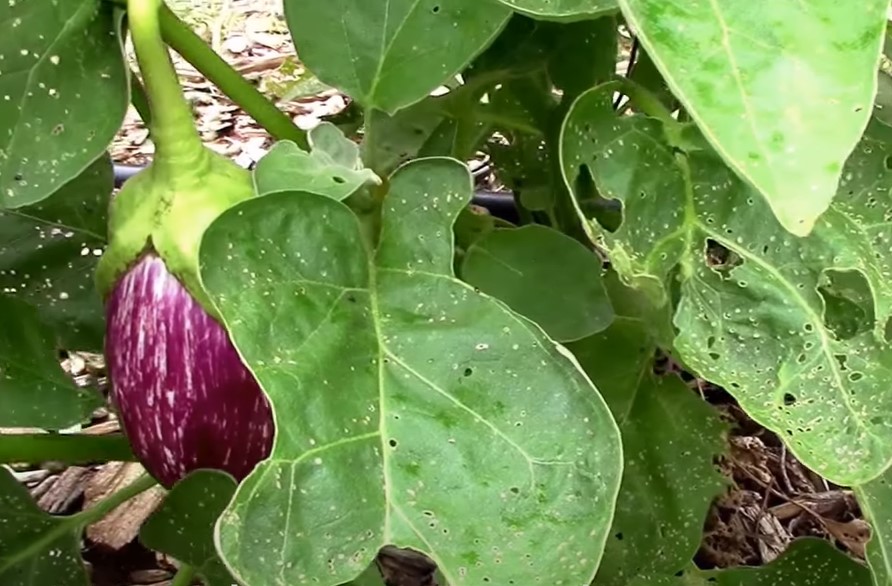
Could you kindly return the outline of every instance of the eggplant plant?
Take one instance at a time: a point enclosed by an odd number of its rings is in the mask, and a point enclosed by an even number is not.
[[[301,62],[321,81],[347,95],[349,107],[306,133],[208,47],[160,0],[9,0],[0,11],[0,263],[0,570],[3,586],[72,586],[92,583],[82,556],[82,531],[130,499],[160,484],[166,496],[140,529],[141,543],[178,561],[177,585],[381,585],[381,552],[424,554],[444,586],[555,584],[610,586],[687,584],[754,585],[892,585],[892,391],[892,125],[885,46],[888,2],[659,2],[655,0],[284,0],[284,17]],[[796,539],[777,559],[758,567],[708,568],[694,562],[711,505],[729,486],[716,463],[728,454],[729,425],[687,382],[692,379],[719,387],[814,474],[853,493],[872,531],[861,560],[816,537]],[[178,52],[269,133],[274,143],[253,169],[245,169],[203,145],[168,50]],[[146,475],[75,515],[53,515],[42,510],[13,472],[48,462],[92,464],[123,460],[141,462]],[[148,127],[155,151],[151,163],[115,193],[110,147],[131,101]],[[516,213],[510,221],[474,206],[475,181],[467,162],[485,155]],[[110,385],[109,394],[77,385],[59,366],[59,352],[102,352]],[[101,437],[79,431],[99,406],[113,410],[122,433]],[[626,33],[634,38],[627,64],[617,67]],[[130,38],[139,68],[131,72],[124,46]]]

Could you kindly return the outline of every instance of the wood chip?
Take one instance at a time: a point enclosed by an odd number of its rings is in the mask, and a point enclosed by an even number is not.
[[[157,486],[140,494],[119,506],[98,522],[88,527],[86,531],[87,537],[95,543],[113,550],[121,549],[136,538],[142,524],[161,502],[166,492],[162,487]],[[85,489],[85,508],[91,506],[124,487],[128,486],[145,472],[144,468],[137,462],[112,462],[103,466],[93,477]]]
[[[85,487],[91,475],[91,469],[83,467],[73,466],[68,468],[58,476],[51,486],[37,501],[38,506],[45,511],[52,514],[60,514],[68,512],[73,504],[84,495]]]

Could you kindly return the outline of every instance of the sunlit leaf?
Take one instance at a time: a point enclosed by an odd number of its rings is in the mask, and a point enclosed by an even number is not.
[[[886,23],[887,0],[867,0],[853,4],[836,0],[727,2],[710,1],[618,0],[629,23],[677,97],[729,166],[757,188],[785,229],[801,237],[810,233],[818,217],[827,209],[837,189],[844,164],[867,126],[877,85],[876,76]]]
[[[362,186],[380,183],[380,179],[369,169],[364,169],[359,158],[359,147],[347,138],[331,123],[322,123],[309,133],[311,151],[307,153],[291,141],[283,141],[276,144],[258,163],[254,173],[255,190],[260,195],[297,189],[328,196],[338,200],[346,198]]]
[[[385,202],[380,240],[372,252],[354,214],[331,198],[302,193],[274,194],[233,207],[210,227],[202,247],[203,278],[232,333],[234,342],[273,402],[278,431],[272,455],[243,482],[218,526],[218,545],[228,565],[248,586],[266,584],[271,574],[286,584],[312,579],[325,586],[351,580],[365,570],[380,547],[391,544],[428,553],[450,584],[522,584],[534,579],[584,584],[594,575],[608,531],[622,467],[618,431],[603,400],[566,350],[554,344],[534,325],[452,277],[452,222],[471,198],[471,178],[466,167],[453,159],[421,159],[402,167],[392,178]]]

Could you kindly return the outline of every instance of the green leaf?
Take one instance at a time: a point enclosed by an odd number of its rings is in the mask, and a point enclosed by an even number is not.
[[[887,0],[867,0],[853,4],[831,0],[812,0],[808,2],[766,2],[756,10],[746,2],[699,2],[676,4],[658,0],[620,0],[624,15],[679,100],[729,166],[758,189],[784,228],[797,236],[808,235],[833,198],[846,160],[866,128],[876,90],[876,76],[885,28]]]
[[[640,377],[628,411],[622,416],[618,416],[625,454],[625,469],[614,522],[603,560],[596,579],[598,585],[622,586],[636,579],[646,585],[687,568],[700,545],[703,524],[712,501],[724,489],[724,481],[714,465],[714,458],[724,452],[724,426],[715,410],[698,397],[674,375],[661,378],[644,371]],[[609,351],[611,341],[605,337],[600,358],[595,364],[601,369],[609,369],[605,361],[618,358]]]
[[[128,102],[128,82],[121,51],[118,28],[120,21],[112,4],[98,0],[72,0],[63,2],[8,1],[0,4],[0,20],[6,30],[0,41],[0,208],[16,208],[40,201],[79,175],[104,152],[123,121]]]
[[[374,141],[364,140],[360,147],[363,159],[368,166],[382,173],[388,173],[400,165],[417,156],[437,130],[446,121],[444,107],[449,95],[438,97],[430,97],[390,115],[378,110],[371,111],[366,118],[367,136],[374,136]]]
[[[0,294],[0,313],[3,317],[3,325],[0,329],[0,427],[35,427],[52,430],[64,429],[87,418],[91,412],[102,404],[101,397],[93,389],[78,388],[61,368],[51,330],[41,319],[37,310],[23,301]]]
[[[615,73],[617,57],[617,20],[615,16],[606,16],[597,19],[564,25],[554,26],[554,40],[548,62],[548,72],[555,86],[563,90],[562,103],[568,103],[577,96],[598,83],[610,80]],[[607,0],[611,3],[615,5],[614,0]]]
[[[514,310],[537,323],[555,340],[563,342],[580,339],[606,329],[613,319],[613,310],[602,281],[602,262],[595,253],[563,233],[538,225],[530,225],[516,229],[501,229],[491,232],[470,247],[464,259],[461,271],[462,279],[483,292],[501,300]]]
[[[380,180],[371,170],[363,168],[359,159],[358,146],[347,138],[331,123],[322,123],[311,131],[309,137],[312,152],[308,153],[291,141],[279,141],[258,163],[253,176],[256,191],[260,195],[297,189],[330,197],[337,200],[343,200],[363,186],[380,184]]]
[[[636,581],[650,585],[688,567],[701,542],[703,524],[713,499],[725,485],[714,465],[714,459],[725,451],[725,427],[715,411],[674,375],[659,377],[652,372],[657,340],[662,336],[657,321],[639,309],[636,293],[609,279],[612,297],[617,300],[619,314],[608,330],[568,346],[599,388],[620,426],[625,462],[622,485],[609,541],[594,584],[598,586],[621,586]]]
[[[587,19],[607,13],[618,11],[617,0],[498,0],[504,4],[521,13],[534,18],[563,21],[570,21]]]
[[[619,433],[600,395],[565,349],[550,341],[539,328],[453,277],[452,223],[471,197],[471,178],[466,166],[453,159],[416,159],[391,176],[377,249],[369,251],[356,217],[340,202],[306,193],[275,194],[236,206],[218,218],[206,234],[202,249],[203,279],[222,313],[238,349],[273,402],[278,431],[272,453],[242,484],[218,526],[218,546],[229,567],[248,585],[267,583],[271,573],[285,584],[316,579],[320,585],[340,584],[362,573],[383,544],[410,547],[430,555],[452,584],[522,584],[537,576],[548,582],[587,583],[598,565],[612,515],[621,468]]]
[[[892,399],[886,384],[892,375],[892,351],[885,339],[886,324],[892,317],[892,260],[887,253],[892,236],[892,202],[889,195],[892,173],[886,163],[892,151],[886,138],[866,137],[848,162],[837,199],[808,238],[795,238],[774,220],[762,197],[742,181],[715,154],[703,149],[679,158],[667,143],[660,122],[640,116],[616,118],[606,92],[599,88],[582,95],[568,114],[562,138],[562,163],[568,185],[574,186],[581,168],[587,168],[603,196],[623,202],[623,223],[614,233],[586,218],[589,234],[606,249],[612,265],[628,285],[643,291],[657,307],[669,303],[672,288],[677,296],[675,349],[688,367],[731,392],[752,418],[781,436],[801,462],[841,486],[865,483],[883,472],[892,458],[892,428],[888,425]],[[873,307],[864,307],[864,316],[876,315],[868,330],[847,338],[840,337],[824,314],[824,299],[818,290],[831,270],[861,273]],[[647,174],[630,171],[647,167]],[[848,300],[858,304],[859,294]]]
[[[889,126],[892,126],[892,76],[880,69],[877,73],[877,84],[878,82],[877,94],[874,106],[874,113],[875,119]]]
[[[0,210],[0,292],[28,302],[40,310],[41,318],[53,331],[51,338],[55,344],[71,350],[101,350],[104,336],[104,310],[93,280],[94,269],[105,246],[108,199],[113,187],[113,173],[110,158],[104,155],[79,176],[42,202],[12,210]]]
[[[81,560],[81,525],[74,517],[55,517],[47,514],[35,504],[27,490],[4,468],[0,467],[0,582],[5,586],[88,586],[87,572]]]
[[[859,506],[871,526],[871,537],[866,547],[866,558],[871,570],[875,586],[892,586],[892,507],[892,481],[892,471],[887,470],[884,474],[872,481],[863,485],[854,487]]]
[[[177,483],[166,496],[163,502],[144,523],[140,531],[140,540],[148,548],[169,555],[182,562],[191,565],[208,586],[231,586],[235,582],[217,553],[214,543],[214,528],[218,518],[231,499],[237,484],[233,478],[225,473],[213,470],[199,470],[190,474]]]
[[[665,106],[671,110],[675,110],[678,106],[677,101],[653,60],[645,49],[639,46],[637,58],[633,66],[629,77],[634,82],[647,90]]]
[[[345,92],[369,109],[373,108],[391,114],[422,99],[465,67],[499,33],[511,14],[510,10],[494,1],[454,0],[285,0],[285,11],[287,22],[302,60],[320,80]]]

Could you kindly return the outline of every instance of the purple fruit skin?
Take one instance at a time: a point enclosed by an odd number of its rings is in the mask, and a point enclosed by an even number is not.
[[[270,452],[274,433],[273,417],[267,399],[251,374],[241,361],[224,328],[198,304],[157,255],[147,253],[117,281],[107,301],[107,325],[106,352],[113,397],[134,452],[146,468],[162,485],[169,488],[191,471],[202,468],[224,470],[240,481]]]

